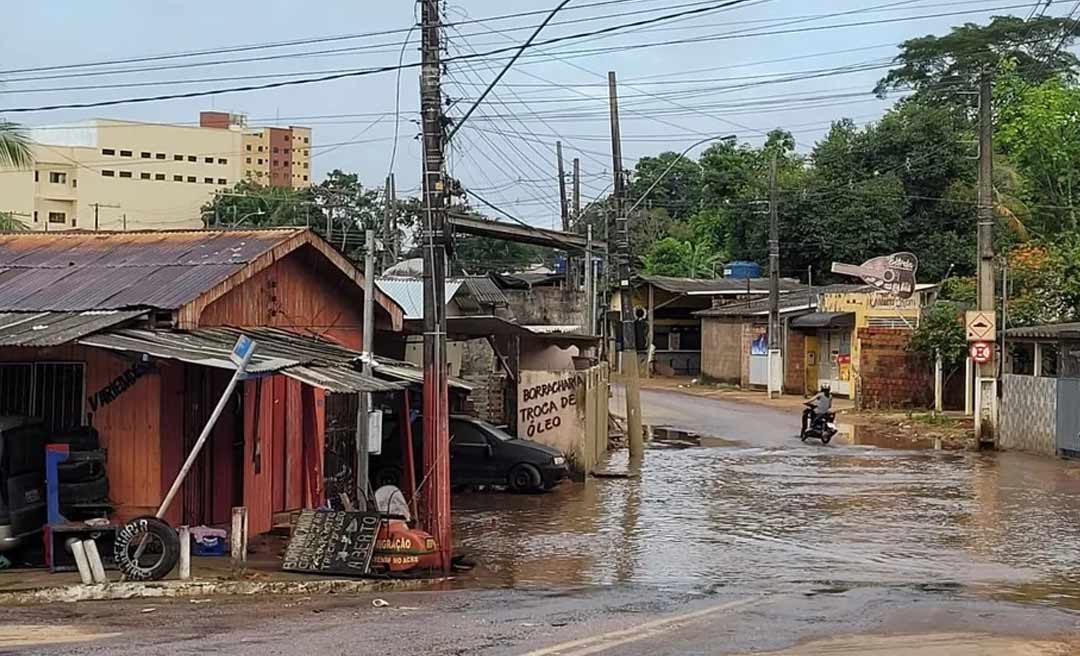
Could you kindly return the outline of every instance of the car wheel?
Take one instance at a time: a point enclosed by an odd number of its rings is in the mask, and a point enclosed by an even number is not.
[[[180,545],[178,535],[168,524],[152,516],[143,516],[135,519],[122,526],[116,535],[114,543],[114,562],[127,579],[139,581],[162,579],[175,567],[179,559]]]
[[[372,480],[375,489],[387,485],[398,487],[400,489],[403,478],[403,474],[401,469],[397,467],[392,466],[390,467],[385,467],[377,471]]]
[[[508,478],[509,487],[516,492],[533,492],[542,490],[543,484],[542,478],[538,469],[533,465],[526,463],[522,463],[511,469]]]

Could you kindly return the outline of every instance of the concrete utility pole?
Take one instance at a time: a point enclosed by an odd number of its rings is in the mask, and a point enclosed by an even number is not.
[[[992,238],[992,230],[994,222],[992,194],[992,133],[993,125],[991,76],[984,71],[980,79],[978,189],[978,212],[977,235],[978,262],[977,277],[977,308],[982,311],[995,312],[995,279],[993,267],[994,252]],[[976,386],[976,412],[975,429],[979,444],[995,444],[997,428],[997,371],[995,358],[979,365]]]
[[[575,222],[580,221],[581,215],[580,179],[580,158],[574,158],[573,163],[573,176],[572,201],[573,205],[572,214]]]
[[[586,226],[587,236],[584,272],[584,279],[586,303],[586,334],[593,335],[596,330],[594,273],[593,260],[593,248],[592,225]]]
[[[382,270],[386,270],[397,261],[397,249],[396,245],[397,235],[396,204],[396,195],[394,174],[387,175],[384,191],[384,208],[383,233],[384,244],[382,262]]]
[[[625,202],[625,192],[622,165],[620,124],[619,119],[616,74],[612,71],[608,73],[614,186],[615,241],[608,241],[610,254],[614,254],[618,263],[618,284],[620,296],[620,315],[622,330],[622,354],[621,363],[626,394],[626,408],[628,443],[631,458],[641,458],[643,454],[643,439],[640,408],[639,364],[636,343],[635,319],[630,281],[631,276],[628,219],[623,213]],[[617,245],[611,250],[612,242]]]
[[[782,369],[782,354],[779,312],[779,289],[780,267],[779,225],[777,187],[777,160],[775,150],[771,157],[769,173],[769,237],[768,244],[769,266],[769,293],[768,354],[768,397],[772,397],[774,391],[779,392],[782,386],[776,378]]]
[[[566,182],[561,141],[557,141],[556,146],[558,177],[558,183],[560,199],[560,206],[561,228],[563,232],[569,232],[569,206],[567,196]]]
[[[356,497],[363,511],[371,506],[372,499],[368,493],[370,488],[369,469],[370,412],[372,403],[371,394],[360,392],[358,396],[356,435]],[[362,338],[364,358],[362,364],[363,372],[370,376],[372,372],[371,360],[373,356],[374,312],[375,244],[374,230],[367,230],[365,234],[365,259],[363,313],[363,333]]]
[[[441,32],[439,0],[422,0],[422,18],[421,104],[424,152],[423,164],[424,226],[421,232],[424,289],[423,300],[423,458],[422,525],[437,540],[444,570],[449,570],[451,562],[452,536],[450,503],[447,367],[446,350],[445,285],[446,201],[443,171],[445,138],[441,91]]]

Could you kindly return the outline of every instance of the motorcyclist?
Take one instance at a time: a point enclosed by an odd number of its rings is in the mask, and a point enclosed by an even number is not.
[[[802,426],[800,435],[805,435],[808,427],[813,425],[814,420],[830,412],[832,403],[831,394],[831,388],[827,385],[822,385],[819,392],[813,397],[803,404],[807,406],[802,415]]]

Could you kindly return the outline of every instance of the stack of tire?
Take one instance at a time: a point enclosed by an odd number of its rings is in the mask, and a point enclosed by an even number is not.
[[[107,453],[100,446],[99,433],[92,427],[81,427],[50,436],[50,443],[67,444],[69,448],[69,458],[58,466],[60,513],[70,521],[78,521],[110,515],[114,508],[109,499],[109,489],[106,465]]]

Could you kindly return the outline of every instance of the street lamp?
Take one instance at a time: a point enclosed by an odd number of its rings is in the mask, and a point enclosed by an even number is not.
[[[624,214],[628,216],[633,212],[668,174],[681,159],[691,150],[699,145],[713,141],[724,141],[737,139],[737,135],[730,134],[722,136],[711,136],[700,140],[690,145],[682,151],[656,179],[652,184],[629,209]]]

